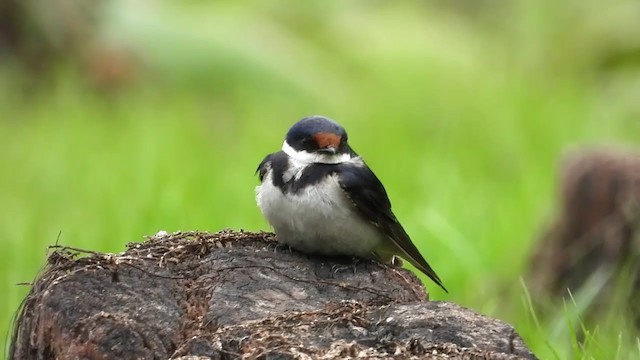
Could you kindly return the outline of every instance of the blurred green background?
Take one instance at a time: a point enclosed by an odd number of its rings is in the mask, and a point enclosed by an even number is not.
[[[255,168],[266,154],[278,150],[288,127],[303,116],[322,113],[341,123],[350,133],[350,141],[386,185],[397,215],[450,291],[447,296],[425,278],[434,299],[452,301],[511,323],[540,358],[587,358],[626,359],[640,356],[640,342],[622,314],[613,312],[596,325],[584,325],[588,341],[582,346],[576,345],[576,328],[582,326],[580,308],[568,302],[550,316],[537,316],[521,280],[536,239],[555,213],[557,163],[566,149],[587,144],[636,144],[640,138],[640,3],[631,0],[535,1],[332,1],[238,3],[230,1],[1,1],[0,6],[0,136],[3,150],[0,159],[0,228],[3,232],[0,271],[3,277],[0,301],[0,332],[7,335],[11,318],[29,287],[15,284],[32,280],[45,263],[47,247],[59,237],[60,244],[107,252],[122,252],[125,243],[159,231],[240,229],[268,230],[254,200]]]

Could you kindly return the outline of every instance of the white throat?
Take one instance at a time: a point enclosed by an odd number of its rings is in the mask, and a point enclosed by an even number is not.
[[[294,160],[304,163],[310,164],[313,163],[336,164],[346,162],[352,159],[350,153],[336,154],[312,153],[304,151],[298,151],[291,147],[285,140],[281,149]]]

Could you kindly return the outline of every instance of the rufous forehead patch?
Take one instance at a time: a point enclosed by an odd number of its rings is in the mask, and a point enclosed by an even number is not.
[[[314,137],[319,148],[325,148],[331,146],[338,148],[340,144],[341,140],[340,136],[333,133],[323,132],[318,132]]]

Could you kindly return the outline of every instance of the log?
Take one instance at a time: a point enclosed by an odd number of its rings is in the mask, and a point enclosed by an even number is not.
[[[446,358],[531,359],[535,357],[512,327],[501,321],[489,318],[452,303],[430,301],[421,281],[409,271],[369,261],[306,255],[277,244],[273,234],[226,231],[215,233],[197,232],[159,233],[141,243],[130,243],[126,251],[119,254],[105,254],[58,246],[49,257],[47,266],[34,282],[17,318],[10,348],[11,359],[254,359],[412,358],[442,359]]]

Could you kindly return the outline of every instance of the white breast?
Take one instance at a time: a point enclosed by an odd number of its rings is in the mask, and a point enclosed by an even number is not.
[[[373,225],[360,217],[352,203],[348,200],[337,182],[336,175],[330,176],[324,180],[314,185],[306,187],[295,194],[285,194],[272,183],[272,171],[269,169],[262,184],[256,188],[257,202],[265,217],[275,230],[278,241],[289,245],[303,252],[331,255],[349,255],[363,257],[371,257],[371,251],[379,245],[383,237]],[[300,164],[295,164],[284,178],[298,177],[305,168]]]

